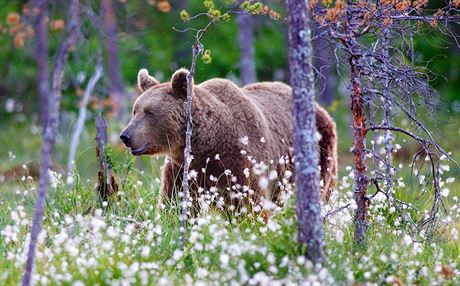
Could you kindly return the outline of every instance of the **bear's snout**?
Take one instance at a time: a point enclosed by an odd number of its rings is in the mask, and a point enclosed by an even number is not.
[[[128,147],[130,147],[131,140],[131,136],[127,131],[123,131],[120,135],[120,138],[124,144]]]

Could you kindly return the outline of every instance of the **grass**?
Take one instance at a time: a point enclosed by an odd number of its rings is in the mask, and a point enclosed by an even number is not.
[[[455,197],[460,195],[460,188],[457,181],[443,185],[451,191],[446,199],[448,214],[441,214],[435,239],[429,242],[419,242],[406,231],[408,225],[386,200],[376,199],[371,203],[368,235],[364,245],[356,245],[353,235],[353,209],[348,209],[332,217],[325,224],[326,262],[323,268],[314,266],[303,258],[304,250],[297,245],[294,199],[289,199],[285,207],[276,211],[267,225],[256,212],[243,217],[223,217],[220,212],[214,209],[188,221],[187,244],[185,250],[179,247],[179,211],[174,204],[159,208],[159,166],[162,160],[145,158],[136,161],[122,149],[113,143],[113,158],[118,179],[121,185],[118,195],[111,199],[109,207],[102,209],[97,195],[94,190],[96,163],[92,144],[93,130],[90,126],[84,134],[77,162],[78,170],[73,179],[73,186],[67,184],[65,176],[53,175],[54,186],[49,189],[42,234],[38,249],[34,280],[37,284],[66,285],[242,285],[349,285],[366,284],[373,285],[460,285],[460,244],[454,230],[460,231],[459,219],[460,205]],[[0,183],[0,285],[18,285],[22,276],[29,229],[36,195],[36,180],[18,177],[14,180]],[[26,123],[6,128],[0,142],[4,147],[0,154],[3,171],[38,158],[39,134],[30,134],[30,127]],[[341,169],[339,189],[328,209],[352,202],[351,170],[344,167],[350,160],[348,153],[350,138],[347,132],[346,120],[339,118]],[[420,187],[416,184],[411,192],[409,181],[410,171],[406,168],[398,174],[407,185],[396,188],[396,197],[411,202],[418,208],[427,209],[430,201],[429,197],[417,201],[413,200]],[[66,162],[58,154],[66,154],[67,136],[58,140],[57,161]],[[455,121],[443,131],[452,139],[458,132],[459,123]],[[459,151],[453,139],[443,144],[458,157]],[[458,179],[458,170],[453,168],[445,175]],[[117,133],[120,127],[112,123],[110,133]],[[28,138],[17,142],[10,138]]]
[[[267,225],[257,214],[237,219],[226,220],[215,210],[190,222],[186,249],[182,251],[179,246],[179,211],[172,206],[158,212],[158,182],[144,175],[131,173],[132,186],[118,195],[105,210],[100,209],[98,198],[91,185],[77,182],[73,189],[61,182],[50,192],[45,214],[44,231],[37,256],[35,281],[44,284],[74,284],[79,281],[87,285],[120,285],[126,284],[147,285],[178,285],[202,282],[206,284],[245,284],[252,285],[299,284],[304,281],[317,282],[328,285],[349,285],[355,283],[370,282],[381,284],[399,280],[406,284],[430,285],[434,283],[455,284],[460,283],[458,267],[460,251],[458,243],[439,237],[434,243],[418,243],[411,240],[407,234],[394,224],[395,219],[388,215],[388,205],[384,202],[375,202],[371,212],[371,225],[365,247],[356,245],[353,238],[352,214],[351,210],[333,218],[325,225],[327,262],[323,269],[317,269],[302,257],[303,250],[296,243],[296,224],[292,199],[284,209],[277,212]],[[1,193],[1,219],[2,239],[0,243],[1,260],[0,265],[0,284],[5,285],[16,285],[20,281],[34,192],[16,192],[4,189]],[[31,183],[25,185],[26,189],[35,185]]]

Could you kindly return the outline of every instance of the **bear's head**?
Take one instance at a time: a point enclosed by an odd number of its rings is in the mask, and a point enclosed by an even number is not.
[[[190,73],[185,69],[179,69],[174,73],[170,82],[165,83],[161,83],[153,77],[149,75],[147,69],[141,69],[138,74],[138,86],[142,93],[135,101],[133,107],[132,117],[130,121],[120,134],[120,138],[127,147],[131,149],[131,153],[136,156],[142,155],[171,154],[183,151],[184,144],[185,124],[185,103],[187,91],[187,75]]]

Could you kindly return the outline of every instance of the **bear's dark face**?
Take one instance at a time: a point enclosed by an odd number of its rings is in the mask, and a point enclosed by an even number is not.
[[[185,96],[183,89],[179,90],[177,88],[186,78],[188,71],[184,70],[180,70],[175,73],[171,82],[161,84],[155,79],[147,74],[146,70],[139,71],[138,81],[139,87],[143,92],[136,100],[133,107],[133,115],[130,121],[120,134],[120,137],[124,144],[131,149],[131,153],[136,156],[142,155],[171,154],[177,152],[183,148],[185,124],[185,106],[184,102]]]

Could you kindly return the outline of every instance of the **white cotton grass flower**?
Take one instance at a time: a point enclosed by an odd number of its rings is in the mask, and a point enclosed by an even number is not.
[[[412,244],[413,242],[413,241],[410,235],[406,234],[405,236],[404,234],[403,241],[404,245],[408,246]]]
[[[223,267],[224,265],[224,267],[228,266],[229,260],[230,259],[228,254],[224,253],[221,253],[219,259]]]
[[[248,136],[244,136],[239,139],[240,143],[244,145],[248,145],[249,144],[249,140]]]
[[[53,189],[56,189],[60,182],[62,175],[50,169],[48,171],[50,178],[50,184]]]
[[[419,184],[422,184],[425,180],[426,177],[424,175],[420,175],[422,176],[419,176],[418,181],[419,179]]]
[[[459,231],[456,229],[458,228],[452,227],[452,230],[451,228],[450,234],[453,240],[458,240],[459,238]]]
[[[271,170],[269,174],[269,177],[268,177],[270,181],[272,181],[278,178],[278,174],[276,170]]]
[[[100,277],[100,270],[97,266],[103,264],[105,271],[101,284],[118,285],[169,285],[173,284],[198,285],[223,284],[228,285],[328,285],[353,284],[358,277],[378,285],[392,281],[390,274],[396,275],[410,284],[420,278],[431,286],[448,282],[456,283],[455,277],[448,281],[442,274],[443,267],[451,267],[454,273],[458,273],[458,266],[447,251],[433,242],[428,245],[417,242],[418,236],[410,237],[402,227],[406,221],[393,209],[394,226],[387,223],[390,204],[384,195],[379,193],[373,197],[369,209],[369,222],[379,230],[375,235],[376,244],[384,241],[395,242],[388,250],[379,247],[371,248],[354,263],[355,254],[352,248],[335,249],[349,245],[352,238],[354,210],[357,206],[353,199],[353,178],[349,173],[340,178],[328,204],[321,207],[323,216],[341,206],[351,204],[347,208],[329,217],[324,225],[325,236],[331,247],[326,249],[326,254],[331,263],[327,268],[316,267],[297,251],[281,253],[266,239],[281,243],[296,240],[297,221],[293,212],[295,193],[295,185],[276,171],[276,161],[267,165],[267,169],[240,185],[236,182],[227,188],[217,189],[217,183],[197,190],[198,198],[190,198],[185,204],[190,207],[196,203],[202,206],[197,214],[188,216],[186,233],[187,249],[185,253],[180,247],[178,236],[171,237],[172,232],[176,233],[179,227],[171,227],[171,212],[163,211],[171,206],[156,207],[150,190],[159,187],[158,182],[150,182],[140,179],[144,184],[138,183],[135,177],[131,182],[138,187],[134,190],[127,188],[117,207],[117,215],[104,207],[83,215],[79,212],[64,213],[52,202],[53,207],[45,219],[37,250],[37,262],[41,267],[36,269],[36,283],[83,285],[92,283],[93,277]],[[29,209],[19,206],[8,211],[10,224],[2,225],[0,237],[5,249],[5,260],[15,267],[23,267],[27,246],[27,234],[32,218]],[[264,187],[273,185],[279,188],[281,206],[265,199],[258,204],[229,209],[222,191],[238,201],[254,194],[254,184]],[[453,195],[449,200],[449,214],[439,213],[439,221],[446,226],[446,241],[455,243],[459,236],[457,223],[459,211],[458,198]],[[405,268],[404,277],[398,272],[381,275],[387,271],[387,266],[399,264]],[[187,271],[187,257],[201,258],[193,272]],[[241,176],[244,170],[233,170],[235,174],[227,170],[222,174],[229,176]],[[138,207],[134,209],[124,209],[124,203],[128,200]],[[240,216],[251,218],[243,224],[238,223]],[[221,211],[235,212],[233,217],[222,215]],[[330,272],[343,274],[338,282]],[[392,187],[396,193],[402,191],[396,183]],[[6,209],[12,207],[0,200],[0,205]],[[266,222],[261,212],[271,214]],[[1,274],[0,284],[4,283],[7,275]],[[252,170],[252,164],[246,171],[248,178]],[[425,251],[426,246],[433,247],[436,251]],[[202,177],[211,178],[209,172]],[[226,176],[223,181],[231,181]],[[405,205],[397,205],[403,210]]]
[[[450,192],[448,188],[443,188],[440,193],[443,197],[448,197]]]
[[[148,257],[150,254],[150,247],[148,246],[142,246],[141,249],[141,256],[144,257]]]
[[[292,176],[292,171],[288,170],[286,170],[284,174],[284,177],[288,179],[289,178]]]
[[[267,177],[263,176],[259,178],[259,180],[258,184],[261,189],[267,189],[269,185],[269,181]]]
[[[197,176],[198,176],[198,172],[192,169],[193,170],[190,170],[187,176],[189,180],[196,180]]]

